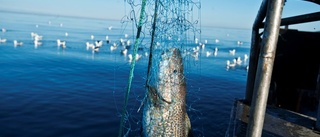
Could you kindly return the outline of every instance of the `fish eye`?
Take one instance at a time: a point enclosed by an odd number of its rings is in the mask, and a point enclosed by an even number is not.
[[[177,73],[177,70],[174,70],[173,73]]]

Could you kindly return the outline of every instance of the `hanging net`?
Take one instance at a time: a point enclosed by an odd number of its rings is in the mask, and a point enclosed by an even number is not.
[[[201,40],[201,11],[200,13],[201,5],[200,0],[179,0],[175,1],[169,0],[144,0],[140,1],[128,0],[126,2],[129,6],[130,11],[122,20],[123,26],[130,26],[127,24],[132,23],[132,31],[136,32],[135,34],[131,65],[125,97],[124,105],[121,114],[121,118],[119,132],[119,137],[124,136],[128,136],[130,132],[140,130],[138,129],[132,129],[131,120],[134,119],[133,121],[137,124],[143,123],[140,118],[132,118],[132,109],[127,108],[132,84],[134,80],[134,72],[136,61],[135,59],[140,56],[138,52],[139,49],[143,49],[144,53],[149,59],[147,72],[145,78],[146,82],[145,86],[150,83],[157,83],[159,79],[158,74],[163,72],[159,66],[162,63],[164,54],[169,53],[167,51],[173,48],[178,49],[181,54],[182,60],[188,60],[192,57],[197,60],[199,55],[197,51],[201,45],[201,43],[197,42]],[[148,97],[147,94],[150,89],[147,89],[141,98],[137,99],[141,104],[137,111],[138,113],[142,113],[142,108]],[[192,108],[192,104],[198,99],[196,99],[187,103],[187,110],[193,112],[196,116],[201,114]],[[181,65],[185,67],[185,73],[188,72],[188,63],[186,63]],[[189,116],[191,121],[195,119],[193,115]],[[179,102],[179,100],[170,100],[174,102]],[[187,94],[195,94],[188,91]],[[187,79],[184,76],[183,79]],[[171,98],[177,98],[176,96]],[[161,99],[165,101],[167,99]]]

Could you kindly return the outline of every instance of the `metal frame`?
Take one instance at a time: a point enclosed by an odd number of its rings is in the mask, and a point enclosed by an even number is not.
[[[284,0],[264,0],[261,7],[262,11],[268,2],[266,13],[266,22],[264,26],[264,30],[261,48],[261,52],[260,52],[257,66],[253,91],[253,97],[251,103],[250,112],[247,131],[247,137],[260,137],[262,134],[264,120],[269,90],[275,55],[278,38],[280,25],[281,21],[282,10],[284,5]],[[259,13],[257,23],[262,19],[260,15],[264,15],[264,11],[261,12],[263,13]],[[258,39],[253,39],[256,40],[252,43],[254,44],[258,43]],[[253,71],[256,68],[254,67],[249,70]],[[259,48],[254,47],[255,52]],[[255,29],[255,37],[257,38],[256,31]],[[255,61],[254,59],[250,59],[250,61]],[[250,72],[252,76],[255,73]],[[257,56],[257,53],[254,54]]]
[[[245,102],[251,104],[247,132],[246,137],[260,137],[262,133],[267,102],[273,67],[279,32],[280,26],[287,26],[292,24],[296,24],[315,21],[320,21],[320,12],[302,15],[281,19],[282,10],[284,5],[285,0],[263,0],[252,28],[252,34],[250,56],[249,69],[246,88]],[[315,3],[320,5],[320,0],[304,0],[306,1]],[[259,28],[264,28],[262,41],[259,32]],[[320,118],[320,104],[319,102],[318,119]],[[317,128],[320,128],[320,119],[317,122]],[[262,22],[266,18],[265,24]]]

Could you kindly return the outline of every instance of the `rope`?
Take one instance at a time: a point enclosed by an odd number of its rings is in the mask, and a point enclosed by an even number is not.
[[[136,60],[136,55],[137,53],[140,35],[142,28],[142,26],[144,18],[146,3],[147,0],[143,0],[142,3],[142,7],[141,9],[139,22],[138,27],[137,34],[134,46],[133,57],[133,59],[131,63],[131,67],[129,77],[128,83],[127,90],[125,97],[125,101],[124,105],[121,119],[119,132],[118,137],[121,137],[122,135],[124,122],[125,114],[128,103],[129,94],[131,89],[132,79],[133,79],[134,71]]]
[[[155,44],[155,36],[156,24],[157,18],[158,4],[159,0],[156,0],[155,3],[155,8],[153,22],[152,27],[151,42],[150,49],[149,53],[150,53],[148,66],[147,77],[147,81],[148,81],[150,74],[151,67],[152,63],[152,54],[153,56],[152,52],[154,47],[153,47]],[[148,87],[148,82],[146,84]]]

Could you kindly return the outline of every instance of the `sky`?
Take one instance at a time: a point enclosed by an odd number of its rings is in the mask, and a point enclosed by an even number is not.
[[[126,15],[130,8],[128,4],[123,0],[0,0],[0,10],[14,11],[19,12],[27,12],[47,14],[73,16],[97,18],[119,20]],[[201,25],[218,27],[229,28],[238,28],[251,29],[256,16],[262,1],[263,0],[201,0]],[[320,5],[300,0],[287,0],[283,10],[282,17],[288,17],[320,11]],[[305,30],[320,31],[320,21],[315,22],[290,26],[288,28],[300,29]]]

